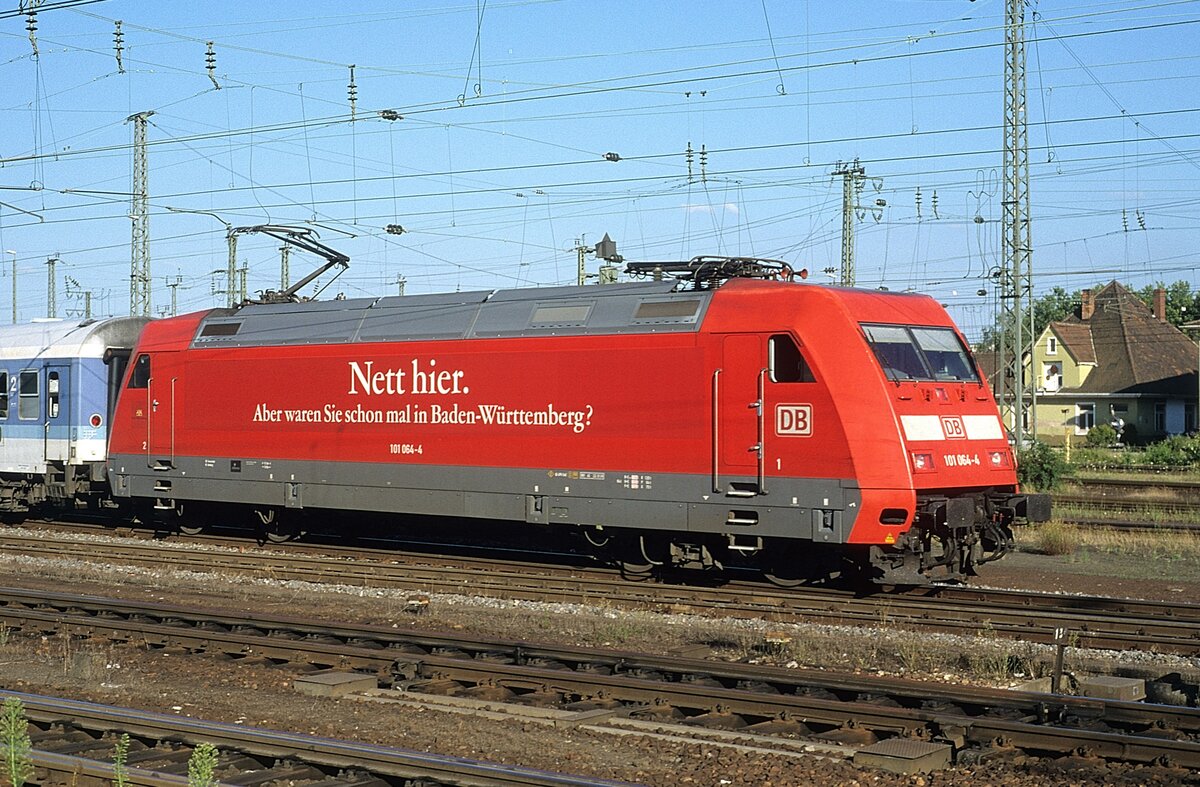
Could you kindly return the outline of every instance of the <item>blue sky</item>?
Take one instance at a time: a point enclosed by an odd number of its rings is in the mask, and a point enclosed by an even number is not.
[[[592,244],[607,232],[629,260],[676,260],[699,254],[741,254],[783,259],[824,282],[841,257],[841,179],[831,175],[838,163],[860,159],[868,178],[860,200],[867,205],[856,228],[858,284],[929,292],[944,302],[972,338],[994,319],[995,289],[989,276],[1000,263],[1004,8],[1003,0],[660,2],[509,1],[172,3],[106,0],[38,13],[35,58],[24,15],[0,18],[0,247],[16,252],[21,321],[46,314],[48,257],[58,255],[58,314],[81,308],[80,292],[91,291],[96,313],[123,314],[129,309],[131,113],[150,110],[151,261],[155,312],[169,309],[173,282],[180,312],[224,304],[225,227],[270,223],[308,226],[353,259],[321,297],[393,294],[402,275],[411,293],[573,283],[576,238]],[[1077,289],[1115,278],[1137,287],[1157,280],[1197,282],[1200,153],[1197,149],[1200,1],[1036,2],[1027,5],[1029,143],[1036,287]],[[245,236],[238,247],[251,292],[279,286],[279,244],[262,236]],[[12,254],[3,255],[0,314],[9,317]],[[290,257],[293,282],[319,262],[300,252]],[[206,41],[213,41],[215,86],[205,67]],[[357,93],[353,118],[347,88],[352,63]],[[116,19],[123,35],[120,69],[113,44]]]

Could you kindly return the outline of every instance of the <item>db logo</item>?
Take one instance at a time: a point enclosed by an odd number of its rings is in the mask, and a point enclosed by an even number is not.
[[[942,426],[947,439],[965,439],[966,437],[964,426],[961,418],[950,416],[943,416],[941,419]]]
[[[777,435],[812,436],[812,408],[810,404],[777,404],[776,409],[776,426],[775,431]]]

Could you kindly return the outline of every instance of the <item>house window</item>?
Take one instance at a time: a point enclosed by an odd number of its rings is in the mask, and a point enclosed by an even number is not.
[[[1154,404],[1154,431],[1157,433],[1166,433],[1166,402],[1158,402]]]
[[[1197,417],[1196,403],[1184,403],[1184,429],[1185,433],[1194,433],[1197,429]]]
[[[1062,365],[1057,362],[1047,362],[1043,364],[1043,377],[1042,388],[1048,392],[1054,392],[1059,390],[1062,386]]]
[[[1057,355],[1057,338],[1053,336],[1049,336],[1047,340],[1047,355]]]
[[[1076,406],[1076,428],[1075,430],[1077,435],[1085,435],[1095,424],[1095,403],[1078,403]]]

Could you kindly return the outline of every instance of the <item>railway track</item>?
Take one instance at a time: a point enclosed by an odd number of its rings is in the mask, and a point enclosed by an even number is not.
[[[960,764],[1016,750],[1043,757],[1082,753],[1112,761],[1200,768],[1200,709],[987,689],[588,648],[554,646],[257,614],[222,614],[182,606],[0,589],[0,619],[13,635],[85,637],[110,648],[114,643],[275,663],[355,671],[374,677],[379,688],[368,693],[378,702],[438,704],[448,698],[493,709],[498,705],[559,713],[562,720],[610,729],[675,732],[703,740],[708,735],[733,733],[762,746],[851,754],[873,743],[889,740],[932,741],[950,747]],[[189,745],[203,739],[250,757],[289,756],[283,735],[172,717],[165,722]],[[352,770],[383,760],[400,769],[413,767],[392,750],[310,739],[286,745],[308,750],[305,767]],[[90,721],[90,729],[142,729],[137,722]],[[544,781],[496,781],[502,784],[574,784],[568,777],[540,774]],[[37,714],[63,713],[63,705],[31,703]]]
[[[1193,482],[1171,479],[1103,479],[1071,478],[1066,481],[1066,490],[1054,494],[1054,504],[1061,521],[1082,526],[1135,531],[1200,532],[1200,485]]]
[[[1200,656],[1200,605],[964,587],[928,587],[903,593],[859,592],[829,588],[782,589],[759,583],[736,580],[715,588],[627,580],[609,569],[559,569],[541,564],[455,557],[443,560],[431,555],[340,549],[337,554],[264,551],[255,548],[195,550],[179,545],[123,539],[83,539],[61,534],[0,534],[0,546],[5,552],[46,558],[127,564],[158,570],[167,567],[205,572],[219,571],[292,580],[539,601],[604,604],[613,607],[666,610],[783,622],[806,622],[867,626],[889,625],[972,636],[984,629],[995,635],[1042,643],[1058,642],[1058,629],[1067,629],[1080,647],[1122,650],[1133,649]]]
[[[114,763],[115,746],[123,733],[130,737],[122,774],[124,784],[151,787],[177,787],[188,784],[188,764],[197,746],[203,743],[218,747],[217,771],[221,783],[246,785],[302,783],[309,787],[404,787],[414,785],[535,785],[543,787],[578,787],[626,784],[381,746],[200,720],[191,718],[15,692],[1,692],[2,696],[21,699],[30,728],[35,781],[40,784],[119,783]]]

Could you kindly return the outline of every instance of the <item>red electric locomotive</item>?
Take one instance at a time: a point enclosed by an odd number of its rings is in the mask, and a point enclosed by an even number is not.
[[[780,269],[762,261],[706,259],[688,264],[690,287],[658,282],[310,302],[248,304],[156,321],[140,337],[115,414],[108,470],[115,496],[199,528],[217,501],[255,510],[272,537],[286,538],[300,509],[431,515],[576,528],[632,571],[663,564],[702,567],[754,564],[776,577],[797,581],[855,567],[885,582],[914,583],[936,576],[961,576],[1010,549],[1014,521],[1049,518],[1048,497],[1019,494],[1013,456],[990,392],[947,312],[927,296],[827,287],[764,278]]]

